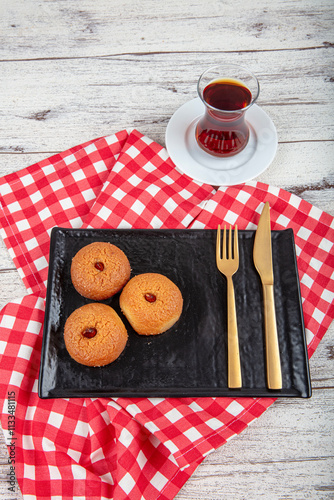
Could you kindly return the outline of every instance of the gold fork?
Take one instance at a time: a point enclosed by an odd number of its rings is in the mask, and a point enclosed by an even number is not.
[[[235,301],[234,289],[232,277],[238,269],[239,265],[238,232],[237,226],[235,226],[234,235],[233,256],[232,253],[232,230],[230,225],[228,243],[228,255],[227,255],[226,232],[226,226],[224,226],[223,239],[223,249],[221,258],[221,232],[220,225],[218,225],[216,247],[216,262],[218,270],[227,278],[227,299],[228,321],[228,388],[238,388],[242,387],[238,334]]]

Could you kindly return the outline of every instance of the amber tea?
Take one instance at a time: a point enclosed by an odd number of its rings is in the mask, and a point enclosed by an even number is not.
[[[205,113],[196,126],[196,139],[199,146],[205,151],[212,155],[216,156],[225,157],[232,156],[242,151],[248,142],[249,136],[249,128],[244,116],[245,112],[258,96],[259,90],[257,79],[252,74],[247,74],[247,70],[236,65],[228,65],[214,67],[203,73],[198,82],[198,89],[199,95],[205,105]],[[241,78],[224,77],[212,77],[223,71],[227,71],[240,72],[245,75],[247,84],[243,82]],[[248,81],[252,82],[252,91],[248,86]]]
[[[233,79],[224,79],[215,81],[206,86],[203,92],[203,97],[207,104],[214,108],[224,111],[231,111],[243,109],[249,105],[252,99],[252,95],[249,89],[240,82]]]

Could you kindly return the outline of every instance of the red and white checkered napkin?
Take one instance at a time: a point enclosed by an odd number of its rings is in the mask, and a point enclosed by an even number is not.
[[[134,399],[116,398],[39,400],[37,393],[48,261],[50,231],[53,226],[71,227],[202,228],[216,228],[218,222],[235,223],[242,229],[255,229],[265,200],[270,202],[273,229],[294,228],[309,352],[313,353],[334,315],[333,247],[334,237],[333,218],[297,197],[284,191],[255,182],[244,185],[213,190],[211,186],[201,184],[178,172],[161,146],[135,131],[125,131],[87,143],[0,179],[0,220],[2,236],[30,294],[6,306],[0,316],[1,374],[0,378],[1,422],[17,478],[25,499],[59,498],[65,499],[172,499],[206,455],[240,432],[274,401],[269,398],[167,398]]]

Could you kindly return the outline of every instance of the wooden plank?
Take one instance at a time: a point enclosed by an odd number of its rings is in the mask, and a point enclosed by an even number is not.
[[[323,46],[324,42],[329,44],[333,21],[333,3],[329,0],[296,2],[292,0],[278,0],[270,3],[239,0],[209,3],[197,0],[183,2],[146,0],[142,2],[123,0],[116,3],[105,0],[94,2],[87,0],[78,2],[74,0],[46,2],[40,2],[37,7],[34,0],[25,0],[18,5],[10,0],[1,0],[2,9],[0,35],[0,59],[24,59],[54,57],[79,57],[140,52],[196,52],[200,54],[212,51],[221,54],[239,51],[260,51]]]
[[[126,128],[136,128],[159,142],[163,142],[166,127],[171,115],[184,103],[197,96],[196,89],[197,78],[204,68],[224,60],[219,54],[207,54],[203,57],[193,54],[162,54],[74,60],[53,60],[0,63],[0,88],[2,92],[2,116],[7,126],[1,145],[1,152],[20,152],[58,151],[92,138],[111,133]],[[261,91],[258,103],[274,121],[280,142],[301,141],[333,141],[334,129],[331,106],[332,98],[332,86],[329,69],[332,62],[332,50],[325,49],[286,52],[261,52],[246,56],[235,53],[233,61],[248,64],[259,77]],[[290,56],[294,63],[288,62]]]

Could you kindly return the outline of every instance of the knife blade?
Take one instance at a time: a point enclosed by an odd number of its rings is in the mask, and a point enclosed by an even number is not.
[[[256,231],[253,250],[253,260],[262,282],[265,329],[266,358],[267,374],[267,383],[269,389],[282,389],[282,377],[277,328],[275,308],[274,289],[274,281],[272,257],[271,232],[270,221],[270,209],[269,202],[266,202],[259,220],[258,227]]]

